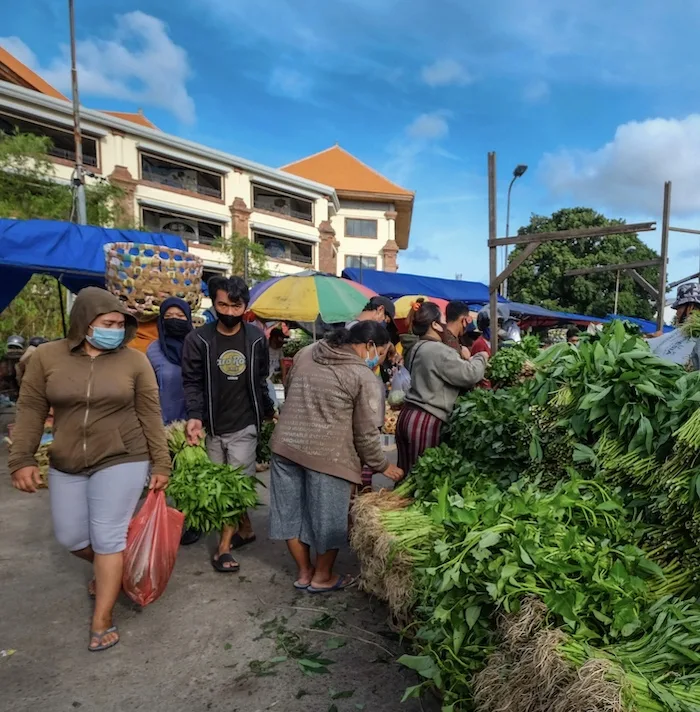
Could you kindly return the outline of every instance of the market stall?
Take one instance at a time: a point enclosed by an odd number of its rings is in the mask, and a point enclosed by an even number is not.
[[[563,712],[696,712],[700,707],[700,586],[696,573],[700,558],[700,503],[697,468],[700,461],[700,375],[654,356],[643,338],[629,334],[619,319],[574,347],[562,343],[534,357],[529,377],[523,380],[518,361],[505,387],[493,391],[476,390],[459,400],[439,448],[427,451],[398,490],[365,495],[356,502],[352,544],[362,563],[364,588],[386,601],[413,649],[399,661],[419,673],[422,683],[406,691],[406,697],[419,696],[429,688],[440,695],[448,712],[557,710]]]

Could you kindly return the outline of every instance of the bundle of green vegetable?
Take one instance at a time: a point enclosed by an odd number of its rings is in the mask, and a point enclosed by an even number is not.
[[[177,509],[185,514],[185,525],[188,529],[205,533],[222,530],[226,526],[237,526],[246,512],[259,504],[256,487],[261,481],[244,473],[242,469],[212,463],[202,442],[196,446],[188,446],[183,423],[175,423],[167,427],[169,445],[173,458],[173,470],[167,492]]]
[[[386,599],[394,558],[400,562],[398,584],[411,590],[409,595],[390,598],[403,620],[408,615],[416,655],[403,658],[426,682],[406,692],[409,697],[432,685],[443,696],[445,712],[462,712],[476,705],[479,712],[549,710],[568,712],[600,710],[700,712],[700,609],[697,605],[700,525],[700,375],[653,356],[645,342],[616,322],[574,350],[568,344],[551,348],[535,359],[536,378],[494,391],[476,390],[460,400],[445,431],[446,445],[425,452],[396,496],[395,506],[384,504],[363,516],[374,523],[372,539],[364,542],[363,569],[374,559],[374,590]],[[543,603],[543,621],[520,657],[499,643],[497,622],[502,612],[515,611],[534,597]],[[538,678],[533,664],[553,679]],[[496,692],[484,695],[486,679]]]
[[[271,456],[270,442],[275,426],[275,421],[264,422],[259,434],[256,455],[256,462],[262,464],[270,462]]]

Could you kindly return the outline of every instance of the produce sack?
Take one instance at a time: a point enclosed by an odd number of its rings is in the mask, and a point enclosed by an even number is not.
[[[185,515],[173,508],[167,507],[164,491],[151,490],[143,506],[130,523],[127,538],[127,544],[124,554],[123,589],[136,604],[145,606],[157,600],[164,592],[174,567],[180,543]]]
[[[675,329],[674,331],[648,340],[649,347],[654,354],[659,357],[670,361],[677,364],[685,366],[691,358],[691,356],[696,345],[696,339],[692,339],[685,335],[681,329]]]

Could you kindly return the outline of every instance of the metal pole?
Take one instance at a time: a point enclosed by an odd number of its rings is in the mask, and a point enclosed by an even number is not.
[[[510,218],[511,196],[512,187],[518,176],[514,175],[509,185],[507,197],[506,231],[505,236],[509,237]],[[501,292],[503,297],[507,299],[508,285],[508,281],[507,279],[503,281]],[[509,246],[506,244],[505,249],[504,270],[508,265]]]
[[[498,276],[497,255],[497,247],[494,243],[489,249],[489,283],[490,329],[491,335],[490,342],[492,355],[496,355],[498,348],[497,334],[498,330],[498,309],[496,281]],[[489,220],[489,241],[495,241],[497,237],[497,191],[496,158],[495,152],[488,152],[488,198]]]
[[[613,315],[617,315],[618,311],[618,302],[620,282],[620,272],[619,269],[616,273],[616,283],[614,301],[614,306]]]
[[[75,152],[75,175],[73,179],[74,197],[78,224],[87,224],[86,198],[85,191],[83,163],[82,138],[80,124],[80,109],[76,52],[75,25],[74,0],[69,0],[70,45],[71,49],[71,74],[74,130]]]
[[[659,281],[657,305],[657,330],[662,331],[664,323],[664,312],[666,299],[667,273],[668,248],[671,202],[671,189],[672,185],[671,181],[667,181],[664,186],[664,197],[662,221],[661,244],[661,263],[659,269]]]
[[[61,321],[63,337],[66,338],[67,336],[66,318],[66,314],[63,300],[63,296],[60,282],[58,278],[56,278],[56,282],[57,286],[59,303],[60,307]]]

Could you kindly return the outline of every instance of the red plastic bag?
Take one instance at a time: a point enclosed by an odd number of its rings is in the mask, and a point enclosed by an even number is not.
[[[145,606],[157,600],[164,592],[174,567],[179,547],[184,520],[184,514],[166,506],[165,492],[151,490],[138,514],[130,522],[124,556],[123,589],[134,602],[141,606]]]

